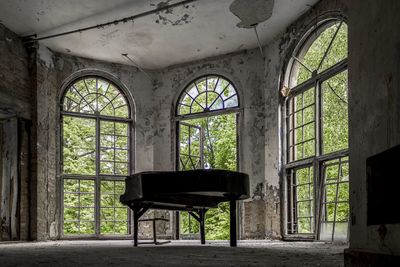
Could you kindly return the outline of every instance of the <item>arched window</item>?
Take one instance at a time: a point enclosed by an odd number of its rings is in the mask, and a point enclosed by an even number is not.
[[[239,106],[238,96],[236,90],[230,82],[221,76],[205,76],[194,81],[184,90],[179,99],[177,115],[185,115],[197,113],[214,111],[237,107]]]
[[[65,88],[61,103],[61,109],[62,147],[61,168],[63,191],[63,235],[99,236],[108,235],[126,235],[130,233],[128,210],[119,203],[119,195],[124,192],[124,177],[130,173],[131,167],[131,142],[132,116],[131,107],[125,94],[113,81],[97,76],[84,76],[73,81]]]
[[[287,234],[300,234],[311,235],[318,239],[346,239],[349,212],[348,173],[348,124],[347,47],[347,26],[344,21],[337,19],[330,19],[321,22],[310,30],[300,42],[292,55],[286,75],[282,94],[285,98],[285,125],[286,132],[285,145],[285,163],[287,190]]]
[[[176,168],[179,170],[187,170],[203,168],[209,168],[233,170],[237,170],[238,164],[237,158],[238,152],[238,135],[239,97],[235,86],[227,79],[221,76],[209,74],[198,78],[187,85],[182,92],[176,105],[176,110],[177,132],[176,138],[177,142],[177,157]],[[212,209],[208,211],[206,221],[218,221],[223,222],[217,225],[205,224],[210,226],[207,230],[207,239],[229,239],[229,215],[229,210],[225,204],[220,205],[218,209]],[[198,234],[199,228],[198,222],[192,219],[187,212],[182,212],[180,216],[180,236],[185,236],[185,238],[192,238]]]

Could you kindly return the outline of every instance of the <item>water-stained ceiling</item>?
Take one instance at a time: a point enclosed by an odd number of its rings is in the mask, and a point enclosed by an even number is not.
[[[199,0],[188,4],[125,23],[40,41],[46,46],[55,51],[117,63],[128,64],[127,59],[120,54],[126,53],[140,66],[147,69],[156,69],[176,64],[218,55],[245,49],[257,48],[257,40],[254,30],[237,27],[241,20],[231,13],[229,8],[234,0]],[[0,22],[21,36],[37,33],[39,37],[90,26],[127,17],[165,5],[179,2],[179,0],[67,0],[43,0],[39,1],[17,0],[1,0],[0,5]],[[272,16],[266,21],[259,24],[257,28],[261,43],[265,44],[281,32],[292,22],[319,0],[275,0]]]

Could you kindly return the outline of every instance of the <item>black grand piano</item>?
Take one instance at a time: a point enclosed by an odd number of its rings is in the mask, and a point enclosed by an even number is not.
[[[134,226],[134,246],[138,245],[138,219],[149,209],[160,209],[182,211],[188,211],[200,224],[200,230],[201,244],[205,244],[205,215],[208,209],[217,207],[219,203],[229,201],[230,203],[230,245],[233,247],[237,246],[236,229],[236,201],[249,198],[249,176],[243,173],[231,171],[214,169],[198,169],[200,170],[180,171],[153,171],[137,173],[126,178],[125,182],[126,186],[125,193],[120,196],[120,201],[131,208],[133,212]]]

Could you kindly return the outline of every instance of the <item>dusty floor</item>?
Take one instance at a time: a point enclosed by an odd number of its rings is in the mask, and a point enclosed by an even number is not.
[[[344,246],[320,243],[265,241],[240,241],[237,248],[230,248],[227,242],[217,241],[207,242],[206,246],[200,246],[198,241],[176,241],[163,245],[142,245],[138,248],[134,248],[131,241],[68,241],[25,243],[0,243],[0,266],[66,266],[70,267],[83,266],[213,266],[343,266],[343,252]]]

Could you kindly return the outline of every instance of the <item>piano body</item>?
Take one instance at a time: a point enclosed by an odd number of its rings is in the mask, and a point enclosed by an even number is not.
[[[182,211],[188,211],[200,224],[200,230],[201,244],[205,244],[205,215],[208,209],[217,207],[219,203],[229,201],[230,203],[230,245],[233,247],[237,246],[236,229],[236,201],[249,198],[249,178],[247,174],[232,171],[213,169],[198,169],[200,170],[178,171],[153,171],[137,173],[126,178],[125,182],[126,186],[125,193],[120,196],[120,201],[131,208],[133,212],[134,226],[134,246],[138,245],[138,219],[149,209],[160,209]]]

